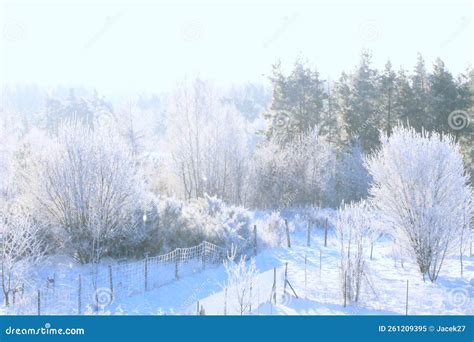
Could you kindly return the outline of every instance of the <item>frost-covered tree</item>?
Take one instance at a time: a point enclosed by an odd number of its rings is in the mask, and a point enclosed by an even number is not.
[[[337,164],[336,175],[336,193],[337,203],[346,202],[357,201],[363,198],[367,197],[368,186],[370,178],[367,171],[363,165],[365,156],[362,147],[358,144],[353,144],[348,147],[346,151],[343,151]]]
[[[381,148],[366,160],[366,165],[373,179],[369,192],[375,205],[384,215],[394,235],[415,259],[423,276],[427,275],[433,283],[437,278],[446,255],[458,246],[462,228],[472,217],[472,209],[466,209],[466,203],[471,203],[472,190],[468,183],[459,146],[450,135],[442,136],[436,133],[417,133],[414,129],[397,126],[391,137],[383,136]]]
[[[111,251],[114,247],[110,242],[124,229],[133,225],[130,221],[131,214],[140,201],[140,185],[133,158],[121,140],[111,132],[92,130],[83,126],[63,127],[55,144],[50,146],[41,156],[26,180],[34,195],[34,202],[44,220],[59,231],[61,239],[67,250],[82,263],[97,261],[106,253]]]
[[[256,265],[253,258],[247,261],[245,256],[241,256],[239,260],[235,262],[235,252],[230,252],[232,253],[224,263],[224,266],[228,277],[226,285],[229,297],[235,299],[237,307],[236,308],[241,315],[250,310],[255,295],[252,291],[257,273]]]
[[[40,227],[38,223],[34,221],[28,211],[17,203],[11,203],[8,205],[3,205],[0,209],[0,252],[1,274],[1,284],[5,306],[9,306],[16,294],[23,292],[32,268],[41,258],[44,252],[43,245],[40,238]]]
[[[335,154],[332,146],[320,136],[317,128],[311,131],[297,136],[290,142],[282,146],[273,140],[266,141],[257,148],[254,155],[252,174],[251,179],[253,204],[262,207],[288,207],[296,205],[329,203],[332,197],[334,188]]]
[[[233,203],[239,203],[243,201],[248,148],[247,133],[244,118],[232,106],[223,104],[219,97],[211,87],[200,80],[196,80],[191,86],[185,84],[174,93],[168,112],[170,124],[167,134],[167,142],[174,171],[176,176],[180,181],[182,191],[186,199],[201,197],[205,194],[214,195]]]
[[[336,236],[340,251],[340,284],[345,306],[349,302],[355,302],[359,301],[362,288],[367,281],[367,272],[366,255],[370,245],[370,240],[367,233],[368,226],[367,213],[368,208],[365,202],[344,204],[338,212],[335,228]]]
[[[273,95],[271,107],[271,111],[264,114],[269,122],[268,129],[266,132],[267,138],[272,138],[283,144],[288,142],[299,135],[311,131],[317,126],[326,129],[324,101],[327,97],[323,84],[318,71],[309,67],[299,60],[297,60],[290,75],[286,76],[282,73],[280,62],[274,65],[272,75],[270,78],[273,86]]]

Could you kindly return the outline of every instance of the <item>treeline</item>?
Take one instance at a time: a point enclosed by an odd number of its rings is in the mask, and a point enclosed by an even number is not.
[[[467,122],[456,126],[449,120],[449,115],[454,111],[472,112],[474,102],[473,91],[474,74],[472,68],[456,77],[451,74],[441,59],[437,59],[429,71],[423,58],[419,53],[415,66],[411,72],[404,69],[395,70],[389,60],[382,71],[371,66],[371,53],[363,51],[358,65],[351,72],[343,72],[337,81],[332,82],[322,79],[317,69],[312,68],[298,60],[289,75],[284,75],[280,63],[274,64],[271,80],[274,89],[271,110],[266,115],[271,125],[265,134],[270,137],[275,137],[282,141],[290,140],[299,133],[311,131],[315,126],[319,127],[321,133],[327,135],[327,139],[340,147],[359,142],[365,151],[369,152],[379,145],[379,130],[390,135],[393,127],[399,122],[411,126],[418,131],[425,130],[453,134],[463,142],[472,131]]]

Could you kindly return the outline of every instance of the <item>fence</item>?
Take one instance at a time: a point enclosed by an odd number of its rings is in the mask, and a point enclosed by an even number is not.
[[[225,249],[205,241],[198,245],[188,248],[178,248],[166,254],[153,257],[148,257],[140,261],[104,266],[96,266],[89,273],[78,274],[76,279],[71,279],[69,284],[53,284],[37,289],[31,289],[17,298],[12,308],[16,314],[82,314],[87,310],[101,310],[116,301],[165,285],[185,276],[199,272],[209,265],[220,262],[228,255]]]

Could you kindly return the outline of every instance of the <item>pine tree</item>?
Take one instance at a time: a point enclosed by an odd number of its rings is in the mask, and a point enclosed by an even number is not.
[[[416,114],[414,111],[414,94],[410,84],[409,79],[407,75],[405,70],[400,69],[397,74],[395,81],[394,108],[394,117],[400,122],[405,125],[409,123],[412,125],[416,123]]]
[[[381,113],[384,117],[383,122],[385,127],[383,128],[387,135],[390,136],[393,123],[395,118],[394,115],[394,105],[396,74],[393,70],[391,62],[387,61],[385,68],[379,80],[379,86],[380,88],[379,93],[379,97],[381,104],[379,108],[381,111]]]
[[[289,77],[282,74],[280,62],[274,65],[272,75],[270,79],[274,88],[271,108],[271,112],[265,114],[266,118],[270,120],[270,128],[267,132],[267,137],[273,137],[282,143],[286,143],[290,141],[301,133],[305,133],[311,131],[315,126],[324,127],[323,119],[324,101],[327,97],[323,87],[323,82],[320,78],[318,72],[308,67],[302,62],[297,60]]]
[[[411,77],[412,90],[413,94],[413,106],[411,111],[413,115],[410,115],[410,125],[416,129],[417,131],[421,131],[422,128],[428,128],[429,124],[428,113],[428,92],[429,88],[428,77],[425,65],[425,62],[421,54],[418,54],[417,59],[416,65],[414,69],[414,73]]]
[[[361,59],[359,64],[355,71],[350,77],[350,93],[346,110],[342,112],[348,136],[353,140],[359,140],[361,145],[365,151],[369,151],[378,145],[378,130],[381,120],[381,113],[376,110],[377,94],[377,89],[376,85],[377,73],[371,66],[371,54],[367,51],[363,51],[361,55]]]
[[[441,132],[447,132],[451,131],[448,118],[450,113],[457,109],[456,106],[457,90],[455,82],[451,73],[447,70],[443,61],[438,58],[433,67],[433,73],[429,75],[429,105],[430,121],[431,125],[428,125],[428,128]]]

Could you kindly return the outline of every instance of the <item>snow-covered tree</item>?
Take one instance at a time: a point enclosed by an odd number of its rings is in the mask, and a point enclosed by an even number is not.
[[[237,307],[236,308],[241,315],[250,310],[255,295],[252,291],[257,273],[255,261],[252,257],[248,262],[245,256],[241,256],[239,260],[235,262],[235,252],[231,252],[228,258],[224,263],[224,265],[228,278],[225,286],[227,289],[229,297],[235,299]]]
[[[57,142],[42,154],[26,180],[34,195],[34,202],[45,221],[55,228],[59,228],[61,241],[69,251],[82,263],[97,261],[105,254],[115,247],[109,243],[122,230],[133,225],[130,221],[131,214],[140,201],[140,185],[133,158],[121,140],[111,132],[92,130],[83,126],[62,127]]]
[[[367,282],[367,271],[366,256],[367,252],[370,247],[370,240],[367,234],[367,212],[368,208],[364,201],[359,203],[352,203],[343,205],[338,211],[335,229],[336,237],[340,251],[340,283],[344,304],[348,302],[355,302],[359,301],[363,284]]]
[[[43,245],[40,238],[40,228],[39,223],[35,222],[27,210],[17,203],[9,203],[9,205],[3,205],[0,209],[0,252],[1,274],[1,285],[3,293],[4,303],[8,307],[12,300],[17,293],[23,293],[32,268],[40,259],[44,252]]]
[[[427,275],[433,283],[437,278],[447,254],[457,248],[463,227],[472,217],[472,203],[467,208],[466,203],[471,203],[472,190],[468,182],[459,146],[450,135],[429,134],[424,132],[420,134],[413,129],[397,126],[390,137],[383,136],[381,148],[366,160],[366,165],[373,179],[370,190],[374,206],[379,209],[392,229],[392,233],[396,238],[410,253],[416,261],[423,276]]]
[[[244,118],[236,109],[229,105],[223,104],[218,95],[210,86],[197,79],[191,86],[185,84],[174,93],[168,112],[170,124],[167,134],[167,142],[175,174],[180,180],[182,191],[186,199],[198,197],[203,197],[205,193],[218,197],[233,203],[242,203],[245,182],[248,147],[247,134]]]
[[[332,197],[334,188],[335,156],[332,146],[320,136],[318,130],[315,129],[309,132],[299,135],[283,146],[272,140],[262,143],[255,151],[251,178],[253,203],[260,207],[266,207],[281,208],[304,204],[313,204],[328,203]]]
[[[356,201],[367,197],[368,191],[369,177],[368,173],[363,164],[364,162],[364,153],[362,147],[358,144],[352,144],[347,150],[343,152],[340,159],[337,164],[336,177],[336,191],[337,205],[343,201],[347,202]]]

